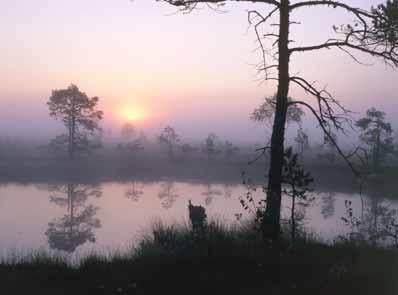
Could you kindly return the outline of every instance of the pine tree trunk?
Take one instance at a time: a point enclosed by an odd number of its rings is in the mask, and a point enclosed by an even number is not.
[[[70,116],[68,120],[68,152],[69,160],[71,160],[73,159],[72,144],[72,133],[73,135],[72,126],[72,117]]]
[[[76,139],[76,119],[74,113],[72,113],[69,118],[68,127],[68,150],[69,160],[73,161],[75,157]]]
[[[280,222],[281,200],[282,178],[282,171],[284,151],[284,143],[285,129],[289,87],[289,51],[288,47],[289,33],[289,0],[282,0],[280,10],[280,28],[278,45],[279,59],[279,81],[277,93],[276,107],[271,140],[271,156],[268,180],[268,187],[266,209],[262,227],[264,235],[274,241],[278,241],[280,234]]]
[[[73,161],[75,157],[75,152],[76,138],[76,121],[74,116],[73,115],[72,121],[72,125],[71,142],[71,152],[70,159]]]
[[[293,189],[292,203],[291,214],[291,243],[293,243],[294,245],[296,234],[296,228],[295,211],[295,194],[295,190]]]
[[[373,157],[373,168],[375,173],[377,173],[379,169],[380,157],[380,144],[381,146],[380,138],[381,128],[379,122],[377,122],[377,129],[376,142],[375,151]]]

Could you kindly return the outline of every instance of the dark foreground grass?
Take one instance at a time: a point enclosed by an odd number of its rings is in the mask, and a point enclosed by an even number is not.
[[[155,226],[150,234],[142,239],[141,244],[129,254],[112,256],[107,258],[91,256],[83,260],[78,267],[71,266],[62,259],[38,253],[27,258],[14,258],[0,264],[0,294],[126,294],[309,294],[363,294],[394,295],[398,294],[398,253],[392,250],[375,249],[354,247],[348,244],[330,246],[301,238],[294,248],[286,244],[274,249],[264,245],[254,231],[227,227],[217,224],[212,224],[204,236],[193,235],[189,229],[181,226]]]

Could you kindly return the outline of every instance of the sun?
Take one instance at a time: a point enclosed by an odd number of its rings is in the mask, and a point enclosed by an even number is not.
[[[129,121],[130,122],[134,122],[139,121],[145,118],[145,113],[142,109],[135,107],[124,107],[120,112],[120,116],[125,120]]]
[[[137,120],[139,116],[138,115],[136,111],[132,110],[128,110],[127,112],[126,110],[126,119],[130,120],[128,121],[133,121]]]

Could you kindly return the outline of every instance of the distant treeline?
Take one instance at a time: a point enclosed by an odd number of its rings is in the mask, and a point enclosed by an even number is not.
[[[61,122],[65,127],[64,132],[48,142],[35,143],[9,140],[0,137],[0,178],[5,180],[22,179],[85,179],[146,177],[153,178],[165,177],[194,178],[205,178],[240,181],[243,174],[263,184],[269,168],[269,146],[266,136],[258,140],[264,144],[242,145],[226,140],[212,132],[200,141],[190,142],[181,138],[177,130],[171,126],[164,127],[155,138],[149,138],[143,130],[138,130],[131,123],[127,123],[121,128],[120,133],[111,140],[104,134],[101,123],[105,112],[98,109],[99,97],[89,97],[74,84],[65,89],[53,90],[47,103],[51,117]],[[335,175],[343,179],[339,182],[349,181],[351,186],[356,184],[353,175],[366,175],[360,179],[365,182],[367,178],[377,174],[387,181],[389,175],[395,176],[395,166],[398,170],[398,144],[393,135],[393,129],[390,123],[386,121],[386,113],[371,107],[363,117],[351,123],[358,133],[358,144],[348,149],[339,144],[338,129],[334,131],[330,128],[321,143],[311,142],[308,133],[303,127],[304,110],[298,105],[289,110],[286,129],[295,124],[297,133],[290,147],[285,146],[285,153],[290,150],[291,158],[296,160],[315,176],[315,181],[322,182],[322,175]],[[273,119],[275,97],[271,97],[254,110],[250,118],[263,124],[265,129]],[[354,173],[349,178],[350,170]],[[328,183],[334,183],[329,178]]]
[[[0,180],[5,181],[20,180],[24,181],[79,180],[126,180],[134,178],[154,180],[164,177],[172,177],[180,179],[207,179],[213,182],[227,182],[242,183],[242,171],[257,183],[263,183],[267,170],[269,158],[260,151],[255,151],[261,146],[249,145],[234,145],[234,154],[228,153],[228,147],[217,137],[215,147],[216,151],[210,157],[205,148],[207,140],[202,143],[190,144],[190,152],[185,151],[184,144],[175,145],[172,158],[166,148],[161,144],[153,140],[145,139],[139,149],[130,149],[125,141],[107,142],[102,143],[102,147],[94,150],[87,154],[83,154],[71,161],[66,153],[59,153],[49,150],[45,142],[36,144],[20,141],[0,140]],[[329,150],[329,156],[325,156],[325,148],[321,145],[313,145],[302,153],[300,159],[315,178],[315,183],[334,189],[340,187],[353,192],[358,191],[358,187],[354,176],[342,159],[338,157],[336,153],[332,154],[333,150]],[[388,166],[384,166],[382,170],[383,183],[387,183],[390,188],[394,183],[393,179],[398,173],[397,157],[389,156]]]

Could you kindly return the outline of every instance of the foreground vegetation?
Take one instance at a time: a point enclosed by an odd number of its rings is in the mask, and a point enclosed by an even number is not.
[[[78,266],[71,265],[64,259],[41,253],[24,256],[17,255],[2,262],[0,268],[2,294],[201,294],[381,294],[398,294],[398,283],[395,277],[398,266],[398,253],[394,250],[370,248],[365,245],[359,246],[347,241],[328,246],[302,235],[293,246],[287,239],[277,247],[271,247],[263,243],[257,232],[249,228],[233,228],[211,223],[203,233],[193,233],[188,227],[156,225],[147,236],[143,237],[139,245],[128,254],[108,256],[93,256],[83,259]]]

